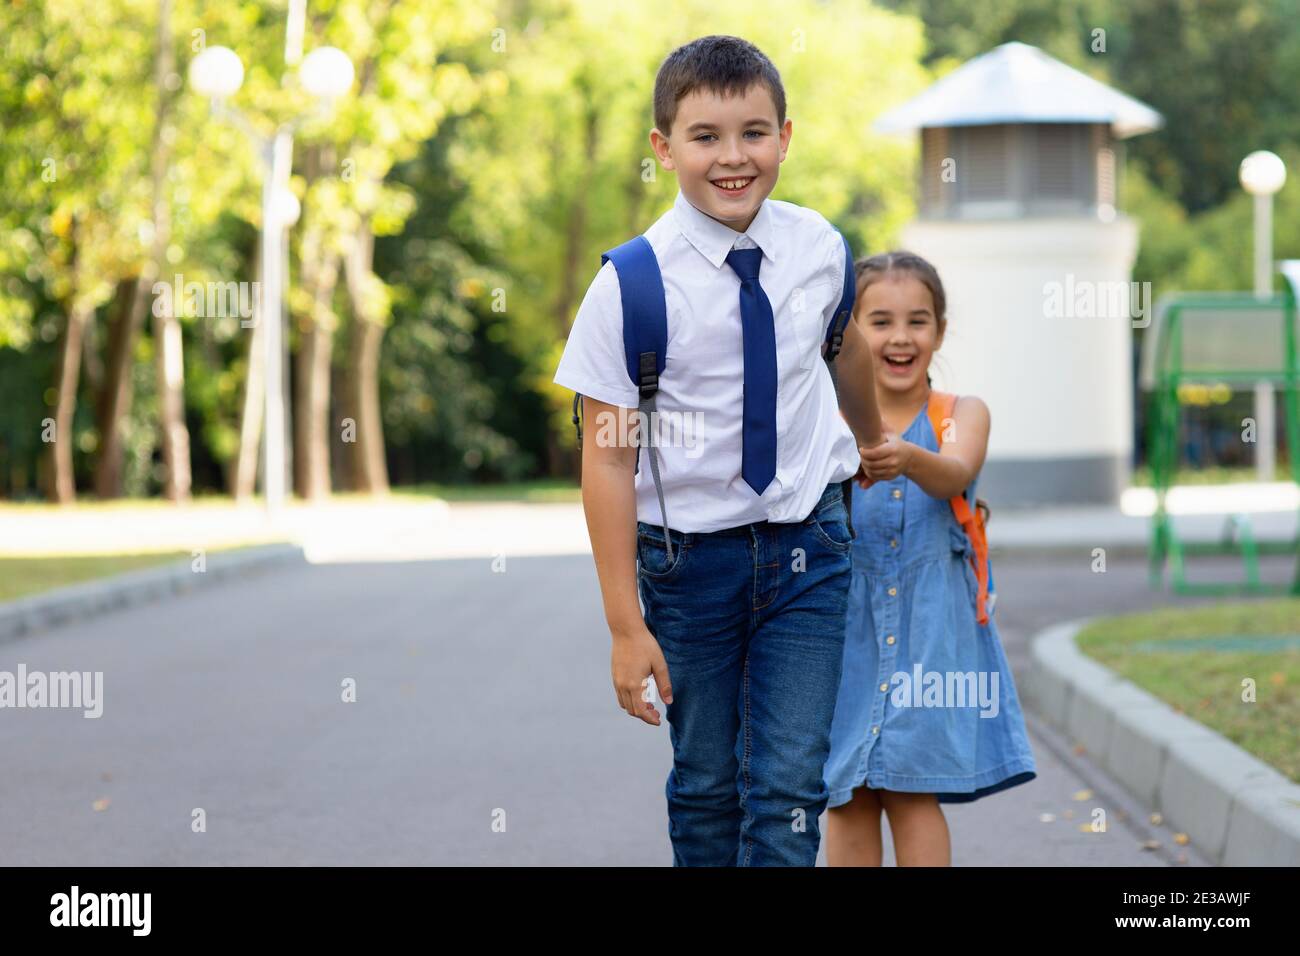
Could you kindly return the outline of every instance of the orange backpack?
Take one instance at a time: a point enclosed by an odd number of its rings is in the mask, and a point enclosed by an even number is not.
[[[995,604],[996,594],[993,589],[984,517],[979,507],[980,503],[977,498],[977,507],[973,512],[964,492],[949,499],[955,517],[967,536],[972,548],[971,563],[978,583],[977,600],[977,620],[982,626],[989,623],[989,613]],[[928,415],[938,446],[942,446],[945,420],[951,420],[957,396],[951,393],[944,393],[932,389],[928,402]]]

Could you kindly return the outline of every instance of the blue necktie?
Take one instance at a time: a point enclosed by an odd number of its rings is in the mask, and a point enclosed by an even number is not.
[[[754,249],[732,249],[725,259],[741,280],[739,299],[742,319],[744,367],[742,453],[742,478],[760,496],[773,479],[776,469],[776,409],[777,369],[774,318],[770,303],[759,282],[762,250]]]

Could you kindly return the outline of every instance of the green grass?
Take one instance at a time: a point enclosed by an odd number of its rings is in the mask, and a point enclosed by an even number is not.
[[[1176,469],[1172,485],[1211,485],[1235,483],[1252,483],[1258,481],[1254,465],[1246,466],[1198,468],[1183,467]],[[1151,471],[1149,465],[1142,465],[1134,470],[1131,483],[1136,487],[1152,487]],[[1273,481],[1282,482],[1292,481],[1292,476],[1289,464],[1280,461],[1275,465]]]
[[[0,557],[0,601],[6,601],[97,578],[179,560],[189,556],[189,552],[167,552],[150,554],[41,557]]]
[[[470,485],[451,485],[431,483],[394,487],[391,492],[396,496],[437,497],[452,502],[522,501],[529,502],[571,502],[581,501],[581,488],[573,481],[558,479],[542,479],[534,481],[509,483]]]
[[[48,510],[55,513],[67,511],[73,512],[84,511],[107,512],[145,508],[164,510],[177,507],[174,503],[162,497],[126,497],[102,500],[87,496],[70,505],[61,505],[39,498],[12,500],[0,500],[0,513],[7,509],[22,510]],[[216,507],[231,507],[234,503],[233,497],[225,494],[212,493],[194,496],[186,506],[199,508]],[[260,496],[250,499],[251,506],[262,507],[262,500]]]
[[[575,482],[565,479],[539,479],[533,481],[487,484],[454,485],[437,483],[423,483],[393,487],[390,492],[394,498],[439,498],[452,502],[483,502],[506,501],[533,502],[581,502],[581,489]],[[70,508],[86,511],[116,511],[140,508],[167,509],[175,506],[164,499],[154,498],[126,498],[101,501],[91,498],[80,500]],[[37,499],[19,501],[0,501],[0,513],[7,509],[60,511],[69,506],[61,506]],[[190,507],[229,507],[234,505],[234,498],[221,494],[206,494],[193,498]],[[348,492],[335,492],[330,500],[338,502],[358,502],[372,500],[370,495]],[[262,497],[249,498],[249,507],[263,508]],[[291,496],[286,500],[289,505],[304,504],[301,500]]]
[[[1300,597],[1275,600],[1226,604],[1192,609],[1167,609],[1100,620],[1085,628],[1075,640],[1082,651],[1191,718],[1201,722],[1296,781],[1300,783],[1300,649],[1261,652],[1237,651],[1144,652],[1138,644],[1176,639],[1238,635],[1276,635],[1300,633]],[[1256,702],[1242,702],[1244,678],[1254,679]]]
[[[192,558],[192,552],[186,551],[109,555],[73,555],[18,557],[0,557],[0,602],[13,600],[69,585],[126,572]],[[207,554],[236,549],[240,545],[207,549]]]

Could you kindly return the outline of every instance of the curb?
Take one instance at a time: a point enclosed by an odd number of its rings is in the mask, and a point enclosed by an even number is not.
[[[204,572],[192,570],[192,559],[183,559],[174,563],[124,573],[56,589],[26,598],[0,604],[0,645],[73,621],[96,615],[116,608],[141,604],[260,569],[291,563],[306,563],[305,553],[300,546],[291,544],[269,544],[206,555]]]
[[[999,541],[996,545],[989,541],[989,557],[992,562],[1006,558],[1017,559],[1074,558],[1086,563],[1093,559],[1092,551],[1096,548],[1103,548],[1108,558],[1146,559],[1149,554],[1148,542],[1114,542],[1107,544],[1103,542],[1076,542],[1066,541],[1044,542],[1014,541]]]
[[[1300,786],[1211,729],[1178,713],[1162,701],[1082,653],[1073,642],[1076,635],[1093,617],[1059,624],[1035,635],[1030,642],[1030,664],[1022,694],[1028,707],[1083,748],[1146,806],[1157,808],[1214,863],[1227,866],[1300,866]]]

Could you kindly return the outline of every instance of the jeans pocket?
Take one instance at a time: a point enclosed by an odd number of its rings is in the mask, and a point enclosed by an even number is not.
[[[815,511],[805,523],[811,527],[822,544],[834,551],[841,553],[848,553],[852,545],[852,536],[849,531],[846,508],[842,499],[824,506]]]
[[[684,560],[686,548],[680,535],[672,533],[672,560],[668,556],[663,530],[637,530],[637,556],[640,572],[647,577],[657,580],[663,580],[673,577],[680,569]]]

